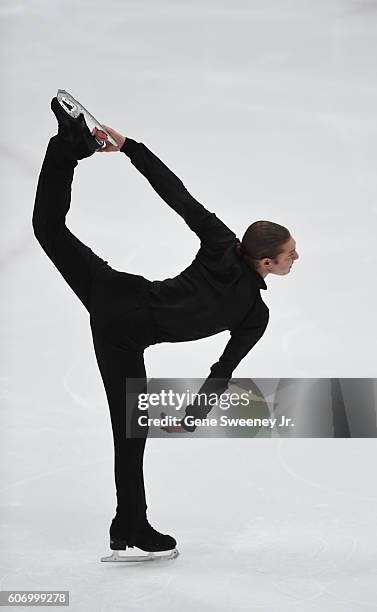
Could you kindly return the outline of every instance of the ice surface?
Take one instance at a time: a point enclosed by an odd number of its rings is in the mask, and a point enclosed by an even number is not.
[[[374,439],[149,440],[145,457],[148,515],[153,526],[177,538],[180,557],[166,565],[100,564],[100,557],[108,553],[108,527],[114,511],[112,439],[105,395],[94,358],[87,314],[40,248],[32,233],[31,218],[37,178],[49,137],[56,132],[56,121],[48,105],[59,87],[69,90],[102,122],[150,147],[181,179],[194,196],[227,223],[240,237],[252,220],[270,219],[289,227],[300,255],[289,276],[267,276],[268,291],[262,292],[272,317],[264,337],[236,371],[239,377],[375,377],[376,299],[376,225],[377,81],[376,77],[377,3],[360,0],[151,1],[91,1],[3,0],[0,6],[2,51],[2,182],[1,233],[2,293],[0,325],[3,360],[1,374],[1,589],[65,589],[70,591],[72,612],[186,611],[365,612],[377,609],[376,564],[376,452]],[[125,156],[109,153],[81,161],[75,173],[71,211],[67,220],[70,229],[114,267],[156,279],[174,276],[192,261],[199,244],[184,222],[160,200]],[[145,354],[148,376],[206,376],[226,344],[228,333],[190,343],[153,347]]]

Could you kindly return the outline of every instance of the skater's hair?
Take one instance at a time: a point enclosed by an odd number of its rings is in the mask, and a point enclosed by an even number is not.
[[[290,238],[290,232],[286,227],[270,221],[261,220],[253,223],[248,227],[241,241],[236,244],[235,251],[238,256],[244,259],[249,266],[255,269],[257,261],[264,258],[274,259],[281,253],[283,244]]]

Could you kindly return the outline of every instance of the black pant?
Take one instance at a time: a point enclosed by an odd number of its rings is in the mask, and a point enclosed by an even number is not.
[[[64,223],[70,206],[72,180],[77,162],[72,156],[69,145],[57,135],[50,139],[39,177],[33,214],[33,225],[35,236],[43,249],[88,311],[95,353],[107,396],[110,412],[114,443],[114,465],[117,502],[117,512],[112,524],[113,531],[127,535],[146,519],[146,502],[143,475],[143,460],[147,431],[144,437],[126,438],[126,416],[130,412],[126,406],[126,379],[133,378],[132,393],[146,390],[146,374],[144,362],[144,348],[154,343],[153,326],[147,304],[147,294],[150,281],[141,276],[116,271],[71,233]]]

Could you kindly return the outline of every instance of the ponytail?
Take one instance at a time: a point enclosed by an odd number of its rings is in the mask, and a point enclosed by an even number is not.
[[[238,241],[235,246],[235,252],[238,257],[242,258],[244,254],[244,249],[241,242],[239,241]]]

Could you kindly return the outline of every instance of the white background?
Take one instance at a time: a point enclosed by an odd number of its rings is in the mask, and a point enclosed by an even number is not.
[[[363,612],[377,609],[376,569],[376,456],[374,439],[149,440],[146,447],[145,468],[149,520],[158,530],[176,536],[181,557],[164,565],[101,564],[98,559],[108,551],[108,529],[115,507],[111,427],[105,395],[93,352],[87,313],[41,249],[32,232],[31,215],[39,172],[49,138],[57,131],[49,102],[59,88],[67,89],[103,122],[150,147],[182,180],[191,193],[241,236],[251,222],[263,218],[287,225],[296,241],[300,258],[288,276],[268,276],[262,296],[270,310],[270,323],[262,340],[236,369],[238,377],[375,377],[376,299],[375,268],[376,203],[377,3],[372,0],[109,1],[3,0],[0,4],[2,61],[1,216],[1,411],[1,589],[68,589],[73,611],[185,610],[224,611],[234,610]],[[115,153],[82,160],[76,169],[67,226],[113,267],[158,280],[176,275],[193,260],[200,243],[180,217],[161,200],[123,154]],[[195,342],[154,346],[146,351],[147,376],[205,377],[224,349],[229,332]]]

